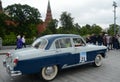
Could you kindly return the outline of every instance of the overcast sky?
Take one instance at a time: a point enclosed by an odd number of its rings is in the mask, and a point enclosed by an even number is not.
[[[50,0],[50,2],[53,18],[59,20],[60,16],[63,13],[61,12],[67,11],[65,12],[71,13],[71,17],[75,18],[74,19],[74,23],[78,23],[80,26],[88,24],[93,25],[91,24],[96,24],[102,26],[104,28],[110,27],[109,26],[109,24],[113,24],[114,22],[113,18],[114,18],[113,8],[112,4],[113,6],[113,0]],[[2,4],[3,8],[7,7],[9,5],[15,4],[16,2],[16,4],[20,3],[21,4],[25,4],[29,5],[38,9],[41,14],[43,21],[45,18],[47,8],[48,0],[1,0],[2,2]],[[114,0],[117,4],[117,10],[116,8],[117,14],[116,12],[117,18],[117,20],[116,21],[119,26],[120,24],[120,0]]]

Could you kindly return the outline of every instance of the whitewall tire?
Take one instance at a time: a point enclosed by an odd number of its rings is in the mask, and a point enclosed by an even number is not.
[[[58,73],[58,67],[56,65],[52,65],[54,66],[43,67],[41,71],[41,75],[42,79],[46,81],[50,81],[54,79],[57,75]]]
[[[94,66],[98,67],[102,65],[103,58],[102,55],[98,54],[95,58],[94,62]]]

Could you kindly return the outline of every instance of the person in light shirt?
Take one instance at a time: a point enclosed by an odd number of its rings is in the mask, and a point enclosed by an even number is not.
[[[25,37],[23,34],[22,39],[23,47],[27,48],[26,47],[26,43],[24,42],[26,42]]]

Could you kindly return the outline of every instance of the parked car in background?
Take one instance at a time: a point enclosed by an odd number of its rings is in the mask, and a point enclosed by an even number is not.
[[[31,47],[15,50],[6,54],[6,58],[3,62],[3,64],[6,68],[8,73],[12,76],[20,75],[25,74],[39,74],[42,79],[48,81],[53,80],[57,75],[59,70],[66,69],[64,68],[69,68],[75,66],[91,63],[98,67],[102,65],[102,61],[104,57],[105,59],[106,53],[105,55],[106,51],[107,48],[104,46],[99,46],[88,44],[87,44],[81,36],[73,34],[55,34],[51,35],[47,35],[40,37],[34,41]]]

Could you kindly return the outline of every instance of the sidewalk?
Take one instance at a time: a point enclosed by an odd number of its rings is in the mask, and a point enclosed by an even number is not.
[[[2,46],[2,49],[0,49],[0,55],[3,55],[13,50],[15,50],[16,46]],[[28,47],[31,45],[26,45]]]
[[[15,49],[7,49],[5,50],[0,50],[0,55],[3,55]]]
[[[0,50],[0,55],[3,55],[15,49],[16,46],[2,46],[2,48]]]

